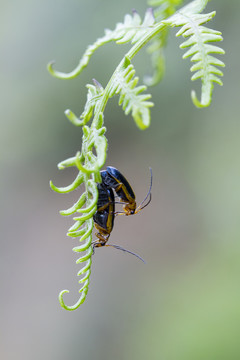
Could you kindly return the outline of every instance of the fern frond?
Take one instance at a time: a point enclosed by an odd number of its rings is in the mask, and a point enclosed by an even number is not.
[[[103,126],[103,117],[101,113],[90,128],[84,124],[89,115],[93,111],[89,107],[85,107],[85,116],[83,116],[82,124],[83,128],[82,145],[81,153],[79,152],[73,157],[61,162],[58,166],[60,170],[69,167],[76,167],[78,170],[78,174],[72,184],[66,187],[57,187],[50,182],[51,189],[59,193],[69,193],[84,183],[85,189],[75,204],[67,210],[60,211],[60,215],[67,216],[78,213],[78,216],[74,217],[75,224],[71,226],[68,231],[67,235],[73,238],[79,238],[79,242],[84,242],[84,244],[73,248],[73,252],[85,252],[76,262],[77,264],[86,262],[86,265],[78,272],[78,276],[82,276],[79,282],[82,286],[79,291],[81,295],[79,299],[74,305],[70,306],[66,305],[63,299],[64,294],[70,292],[67,290],[60,291],[59,300],[62,307],[67,310],[76,310],[85,300],[88,290],[92,262],[91,257],[93,253],[92,242],[92,232],[94,224],[93,220],[93,216],[97,209],[98,192],[96,183],[100,181],[100,175],[99,170],[104,164],[106,157],[107,140],[104,135],[106,129]],[[88,98],[87,103],[92,101],[93,97],[101,96],[100,93],[102,90],[101,86],[95,80],[95,86],[88,86],[91,95],[88,94]],[[76,119],[79,121],[72,121],[75,125],[79,126],[80,119]]]
[[[69,209],[60,211],[60,214],[66,216],[73,214],[77,212],[85,212],[85,215],[79,218],[73,218],[77,222],[69,230],[67,235],[71,237],[80,237],[79,241],[84,243],[82,246],[76,247],[72,250],[79,252],[85,252],[85,255],[81,256],[76,262],[77,264],[79,263],[86,262],[86,265],[78,273],[79,276],[84,275],[79,281],[80,284],[83,284],[79,291],[81,295],[78,301],[74,305],[70,306],[66,305],[63,299],[63,294],[69,292],[68,290],[64,290],[60,292],[59,297],[59,301],[62,307],[66,310],[74,310],[78,308],[85,300],[88,291],[89,279],[91,271],[91,257],[93,252],[92,243],[93,216],[93,212],[95,212],[97,207],[97,203],[98,193],[97,188],[95,182],[91,180],[87,180],[85,176],[80,172],[79,173],[78,177],[82,179],[85,177],[85,181],[86,189],[80,197],[78,201]],[[49,183],[53,190],[63,193],[67,193],[74,190],[76,188],[65,188],[65,191],[61,190]],[[76,230],[81,228],[77,233],[76,235]]]
[[[164,59],[162,51],[166,43],[168,32],[167,26],[182,27],[176,36],[182,35],[185,39],[181,47],[188,49],[183,58],[191,57],[191,61],[195,63],[190,70],[196,73],[192,76],[192,80],[201,79],[202,83],[202,90],[201,103],[197,98],[195,92],[192,92],[192,98],[195,105],[199,107],[208,106],[211,101],[213,83],[223,84],[219,78],[223,74],[217,67],[225,65],[211,54],[224,54],[221,48],[208,43],[222,41],[221,33],[207,28],[203,25],[214,17],[215,12],[208,14],[199,14],[207,4],[208,0],[195,0],[175,13],[176,7],[181,4],[183,0],[151,0],[152,5],[159,6],[154,13],[157,18],[157,23],[152,10],[148,9],[142,22],[139,15],[134,11],[132,15],[126,15],[122,24],[118,23],[113,31],[105,29],[105,35],[92,45],[88,47],[75,70],[67,74],[56,71],[52,68],[52,64],[48,64],[48,69],[53,76],[65,79],[76,77],[87,65],[94,52],[101,46],[111,41],[121,44],[129,43],[133,44],[129,51],[124,56],[114,71],[105,88],[94,79],[92,85],[87,85],[87,100],[82,114],[78,117],[70,110],[65,111],[67,118],[76,126],[82,126],[82,149],[74,156],[57,164],[60,170],[70,167],[77,167],[78,174],[71,185],[63,187],[57,187],[50,182],[51,189],[59,193],[69,193],[80,186],[84,188],[78,200],[70,208],[59,212],[64,216],[74,215],[74,223],[68,231],[67,235],[73,238],[79,238],[81,245],[73,247],[73,251],[83,253],[76,262],[77,264],[87,262],[77,274],[82,278],[78,281],[81,285],[79,300],[72,306],[67,306],[63,300],[63,296],[68,290],[60,291],[59,300],[62,307],[67,310],[74,310],[83,303],[87,295],[91,270],[91,258],[93,251],[92,244],[93,216],[96,212],[98,196],[97,183],[101,182],[100,171],[106,161],[107,147],[107,140],[105,136],[106,129],[103,125],[103,113],[109,99],[115,95],[119,95],[119,102],[126,114],[131,113],[139,129],[146,129],[150,123],[150,109],[153,105],[150,94],[143,93],[147,87],[143,85],[138,85],[139,78],[135,74],[135,70],[131,61],[145,44],[150,43],[148,51],[152,56],[156,71],[154,77],[148,83],[153,83],[161,78],[164,67]]]
[[[124,65],[121,70],[117,73],[109,93],[111,97],[115,94],[120,94],[119,105],[121,105],[126,115],[131,112],[134,119],[137,125],[141,129],[146,129],[150,124],[150,114],[149,107],[153,107],[153,103],[147,100],[151,99],[151,94],[142,94],[142,92],[146,90],[146,86],[137,86],[139,79],[138,77],[135,77],[135,70],[129,59],[126,56]]]
[[[113,41],[119,44],[125,44],[130,42],[134,44],[146,34],[151,31],[155,21],[151,7],[146,12],[142,22],[140,15],[133,9],[133,15],[129,14],[125,15],[123,23],[117,23],[115,30],[106,29],[103,37],[97,39],[95,43],[87,47],[87,49],[80,60],[78,66],[74,70],[69,73],[65,73],[53,70],[53,66],[54,62],[50,62],[47,67],[49,72],[54,76],[58,78],[65,79],[69,79],[74,78],[79,75],[82,71],[88,64],[92,56],[98,48],[108,43]]]
[[[194,90],[191,94],[194,105],[198,107],[207,107],[211,102],[213,87],[213,83],[215,82],[222,86],[222,81],[218,78],[224,74],[216,66],[224,67],[224,63],[210,54],[225,54],[224,50],[216,46],[210,45],[209,42],[217,42],[222,41],[221,32],[210,29],[202,25],[211,20],[215,15],[215,11],[208,14],[201,14],[195,13],[196,9],[202,9],[205,1],[196,0],[182,9],[182,10],[163,22],[172,26],[183,26],[177,33],[176,36],[182,35],[183,37],[188,39],[182,43],[181,48],[189,48],[187,52],[184,54],[183,58],[191,57],[191,61],[196,63],[191,67],[190,71],[197,71],[192,77],[191,80],[201,79],[202,84],[201,97],[201,101],[198,100]]]

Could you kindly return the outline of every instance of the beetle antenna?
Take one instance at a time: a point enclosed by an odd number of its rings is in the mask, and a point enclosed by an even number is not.
[[[135,256],[141,260],[145,265],[146,263],[143,258],[139,256],[139,255],[124,248],[118,245],[112,244],[108,244],[104,246],[110,246],[123,251],[131,254]]]
[[[152,173],[152,169],[150,168],[149,168],[151,176],[150,179],[150,184],[148,192],[146,196],[142,202],[140,204],[135,212],[136,213],[140,211],[148,205],[149,205],[150,201],[151,203],[151,198],[152,182],[153,177]],[[149,199],[147,203],[143,206],[142,205],[148,198],[149,196]]]

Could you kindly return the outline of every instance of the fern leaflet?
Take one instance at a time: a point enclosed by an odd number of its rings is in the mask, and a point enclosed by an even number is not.
[[[82,71],[88,64],[92,56],[96,50],[105,44],[113,41],[119,44],[123,44],[130,43],[134,44],[146,34],[151,31],[155,21],[151,7],[146,12],[143,21],[137,12],[133,9],[133,15],[129,14],[125,15],[123,23],[117,23],[115,30],[106,29],[104,36],[96,40],[96,42],[88,47],[80,60],[78,66],[74,70],[69,73],[65,73],[53,70],[53,66],[54,62],[50,62],[48,65],[48,69],[50,73],[54,76],[58,78],[65,79],[69,79],[74,78],[79,75]]]
[[[145,89],[146,91],[146,86],[137,86],[139,79],[138,77],[134,77],[135,73],[134,68],[130,61],[126,56],[125,60],[124,65],[121,70],[117,72],[111,88],[109,93],[110,97],[116,94],[120,94],[119,105],[122,105],[124,111],[126,115],[132,112],[132,115],[137,125],[141,129],[146,129],[150,124],[150,114],[149,107],[153,106],[153,102],[147,101],[151,98],[151,94],[141,94]]]

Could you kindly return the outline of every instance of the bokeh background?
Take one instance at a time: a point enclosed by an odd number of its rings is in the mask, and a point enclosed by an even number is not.
[[[75,312],[66,312],[58,304],[58,292],[65,288],[71,290],[64,300],[72,305],[78,297],[76,254],[71,250],[77,243],[65,235],[73,220],[59,216],[58,210],[68,208],[79,194],[59,195],[49,189],[50,178],[58,186],[68,185],[75,176],[74,170],[57,171],[57,163],[75,154],[81,148],[81,130],[70,124],[64,116],[64,110],[69,108],[79,115],[82,111],[86,95],[85,85],[95,78],[105,86],[109,77],[128,47],[108,45],[98,51],[92,59],[88,68],[76,80],[62,81],[51,77],[46,70],[46,64],[55,58],[57,70],[69,71],[74,68],[87,45],[103,34],[103,28],[111,28],[135,7],[143,17],[147,5],[145,1],[73,0],[12,1],[2,0],[0,13],[1,71],[1,137],[0,144],[1,180],[0,323],[0,358],[4,360],[126,359],[177,360],[240,360],[240,186],[239,55],[239,1],[212,0],[205,11],[217,10],[217,16],[208,26],[222,31],[224,37],[225,63],[224,88],[216,85],[211,106],[204,110],[195,109],[190,98],[190,88],[198,89],[199,84],[190,82],[189,60],[181,61],[182,51],[178,47],[181,41],[172,30],[166,53],[166,74],[162,83],[151,90],[155,104],[151,127],[143,132],[138,130],[130,116],[125,117],[115,98],[109,102],[105,115],[109,145],[106,165],[112,165],[120,169],[130,181],[140,202],[146,194],[149,184],[149,165],[153,170],[152,204],[136,216],[117,218],[111,241],[143,255],[147,265],[128,255],[110,248],[97,249],[93,262],[90,287],[86,302]],[[140,75],[150,71],[148,59],[142,50],[134,63]]]

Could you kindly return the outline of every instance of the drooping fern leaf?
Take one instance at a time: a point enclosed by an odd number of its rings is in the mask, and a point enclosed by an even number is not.
[[[218,76],[222,76],[223,74],[216,66],[224,67],[224,63],[210,54],[214,53],[217,54],[224,54],[224,50],[216,46],[210,45],[209,42],[217,42],[222,41],[221,32],[210,29],[202,25],[209,21],[215,16],[215,11],[208,14],[199,14],[195,13],[197,7],[201,9],[201,5],[207,1],[201,1],[197,0],[188,5],[171,17],[163,22],[166,24],[173,26],[182,26],[182,27],[175,36],[182,36],[188,39],[182,43],[181,48],[191,48],[184,54],[183,58],[191,57],[191,61],[196,63],[189,70],[197,72],[192,76],[191,80],[201,79],[202,82],[201,101],[198,100],[195,92],[193,89],[191,94],[193,102],[198,108],[208,106],[211,102],[213,87],[213,83],[215,82],[222,86],[222,82]]]
[[[87,252],[75,262],[79,263],[86,262],[86,265],[78,272],[78,276],[84,275],[79,281],[80,284],[83,284],[79,291],[81,294],[78,301],[73,306],[69,306],[64,303],[63,298],[63,294],[70,292],[67,290],[62,290],[59,295],[59,300],[62,307],[67,310],[74,310],[84,302],[88,291],[89,280],[91,269],[91,256],[93,251],[91,246],[92,240],[92,233],[93,225],[92,212],[97,210],[96,209],[97,189],[95,183],[91,180],[85,179],[87,186],[86,191],[81,195],[79,199],[70,209],[66,210],[60,211],[61,215],[67,216],[77,212],[85,211],[87,213],[79,218],[75,219],[76,223],[69,230],[67,235],[71,237],[79,236],[80,237],[79,241],[81,242],[85,241],[84,245],[78,247],[73,249],[75,251]],[[69,186],[65,188],[59,188],[55,186],[50,181],[50,185],[53,190],[62,193],[66,193],[70,192],[74,190],[84,182],[84,176],[80,171],[75,181]],[[64,168],[63,163],[58,165],[60,169]],[[90,191],[92,194],[91,199],[89,195]],[[76,235],[77,229],[78,231],[78,235]],[[83,207],[85,204],[85,208]],[[76,167],[76,160],[75,165]]]
[[[103,117],[100,113],[98,120],[92,123],[91,127],[84,125],[85,121],[84,116],[82,122],[83,129],[82,144],[82,151],[76,154],[76,156],[68,159],[58,164],[60,170],[70,167],[76,167],[79,173],[72,184],[66,187],[57,187],[50,182],[51,189],[59,193],[68,193],[76,189],[83,183],[85,187],[85,190],[74,205],[68,209],[60,211],[60,215],[67,216],[78,213],[82,215],[73,217],[75,223],[68,231],[67,235],[73,238],[79,238],[79,242],[84,242],[84,244],[73,248],[73,252],[85,252],[76,262],[77,264],[85,262],[85,266],[78,272],[78,276],[82,276],[79,282],[82,286],[79,291],[81,295],[76,303],[72,306],[66,305],[62,296],[70,291],[66,290],[62,290],[59,295],[59,301],[62,307],[67,310],[76,310],[85,300],[88,290],[92,259],[91,258],[93,251],[92,244],[93,216],[97,209],[98,192],[96,183],[101,181],[101,179],[99,171],[105,162],[106,156],[107,141],[104,135],[106,130],[103,126]],[[67,115],[73,123],[78,126],[80,121],[74,114],[68,111]],[[91,94],[99,94],[99,87],[92,85],[89,87]],[[88,99],[87,103],[92,101],[93,97],[88,94]],[[87,111],[86,112],[86,118],[90,117]]]
[[[60,212],[64,216],[77,214],[74,218],[75,222],[68,231],[68,236],[79,239],[83,244],[73,248],[74,252],[85,252],[77,261],[77,263],[86,263],[78,274],[81,278],[79,282],[82,286],[79,291],[81,296],[74,306],[67,306],[63,300],[63,294],[69,291],[64,289],[59,295],[59,300],[63,308],[67,310],[73,310],[83,303],[87,295],[91,268],[93,216],[96,211],[98,196],[97,183],[101,182],[100,170],[106,162],[107,140],[105,136],[104,117],[104,111],[109,99],[115,95],[119,95],[119,102],[126,114],[131,113],[139,129],[146,129],[150,123],[150,107],[154,105],[149,100],[151,96],[144,93],[146,86],[138,86],[138,79],[135,75],[135,70],[131,61],[144,45],[151,43],[150,48],[150,53],[155,56],[154,63],[158,68],[153,80],[158,80],[163,67],[162,49],[166,42],[169,26],[182,26],[181,30],[176,34],[188,38],[180,47],[189,49],[183,58],[191,56],[191,60],[196,63],[192,66],[191,71],[196,71],[191,80],[202,79],[202,92],[201,103],[197,98],[195,92],[192,93],[192,98],[195,105],[199,107],[210,105],[214,81],[221,84],[221,80],[217,77],[223,74],[216,66],[224,66],[223,62],[214,57],[209,53],[224,53],[221,48],[207,44],[211,41],[222,41],[221,33],[202,26],[213,17],[215,13],[199,15],[209,0],[195,0],[172,15],[182,0],[152,0],[159,8],[155,13],[155,20],[151,9],[147,10],[143,22],[135,11],[130,15],[125,16],[123,23],[118,23],[113,31],[105,29],[105,35],[87,48],[76,69],[67,74],[56,71],[52,68],[52,63],[48,64],[48,69],[53,76],[63,79],[69,79],[77,76],[87,65],[94,52],[101,46],[111,41],[121,44],[130,43],[131,47],[119,63],[105,87],[94,80],[92,85],[87,85],[88,90],[86,103],[82,113],[79,118],[70,110],[65,111],[67,118],[76,126],[82,126],[82,142],[81,151],[74,156],[62,162],[58,166],[60,170],[69,167],[77,167],[78,175],[70,186],[62,187],[57,187],[50,183],[53,190],[59,193],[67,193],[73,191],[81,185],[85,187],[83,192],[73,206]],[[157,54],[161,56],[157,59]]]

